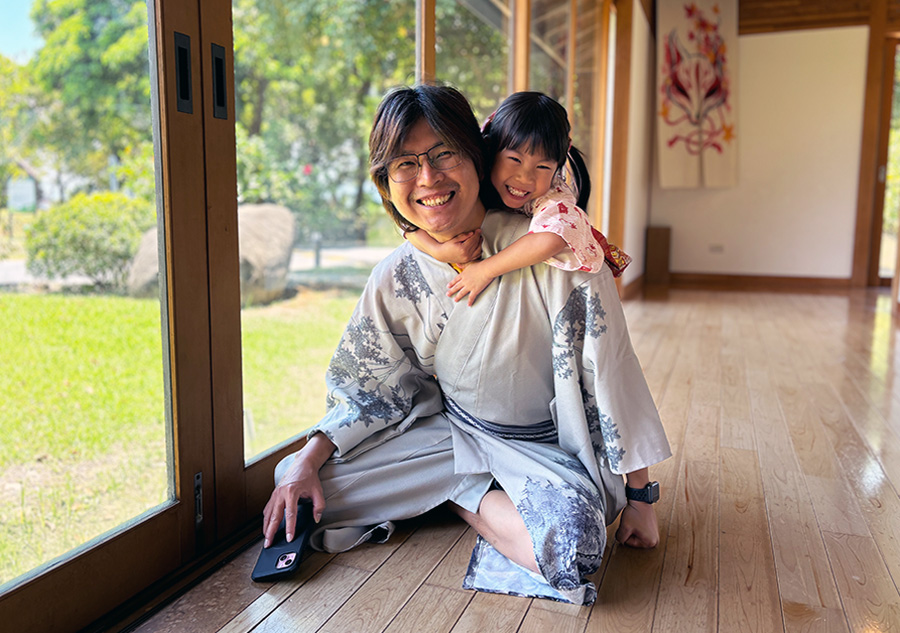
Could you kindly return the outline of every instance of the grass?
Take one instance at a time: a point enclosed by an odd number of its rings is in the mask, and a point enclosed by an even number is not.
[[[0,584],[69,550],[168,499],[168,489],[160,319],[159,304],[153,301],[101,296],[0,294],[0,400],[4,412],[0,424],[4,440],[0,445]],[[253,424],[246,432],[248,457],[305,429],[318,420],[325,408],[324,371],[358,293],[304,292],[288,301],[243,311],[244,403]]]
[[[273,306],[245,309],[242,313],[242,341],[245,429],[245,457],[249,458],[269,447],[308,429],[324,415],[326,395],[324,373],[359,294],[355,292],[316,292],[306,291],[289,300]]]

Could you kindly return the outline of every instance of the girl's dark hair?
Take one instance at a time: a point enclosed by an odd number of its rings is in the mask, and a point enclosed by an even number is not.
[[[558,170],[569,162],[569,168],[573,175],[578,195],[578,207],[586,208],[590,193],[590,178],[581,152],[570,145],[570,126],[565,108],[552,98],[540,92],[516,92],[504,100],[482,129],[489,160],[493,161],[498,153],[505,149],[541,154],[556,162]],[[488,206],[495,206],[500,199],[496,192],[489,192]]]
[[[484,145],[477,121],[467,100],[457,89],[447,86],[428,84],[394,89],[385,96],[377,109],[369,141],[369,168],[370,174],[381,196],[384,207],[397,225],[405,232],[419,229],[401,215],[390,199],[389,182],[387,166],[391,159],[400,154],[404,142],[410,130],[420,119],[424,119],[436,134],[445,144],[473,162],[480,181],[485,174]]]

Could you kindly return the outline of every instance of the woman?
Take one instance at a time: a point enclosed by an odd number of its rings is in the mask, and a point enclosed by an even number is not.
[[[659,541],[648,467],[670,456],[669,446],[631,344],[611,272],[572,273],[541,265],[507,273],[486,289],[474,306],[456,304],[443,290],[456,271],[406,243],[375,268],[327,372],[329,413],[310,433],[305,449],[285,459],[276,470],[277,486],[264,512],[266,547],[284,514],[289,538],[295,531],[297,499],[311,498],[317,523],[312,542],[316,549],[342,551],[367,540],[388,537],[392,521],[415,516],[446,502],[480,533],[463,587],[588,604],[595,598],[594,586],[583,578],[598,569],[606,542],[605,528],[624,508],[618,538],[626,544],[651,548]],[[528,231],[528,218],[486,211],[477,194],[484,170],[480,129],[465,98],[453,88],[421,86],[393,91],[381,102],[370,139],[371,172],[388,211],[402,228],[417,227],[438,240],[482,240],[483,255],[491,256]],[[634,496],[626,505],[623,473]]]

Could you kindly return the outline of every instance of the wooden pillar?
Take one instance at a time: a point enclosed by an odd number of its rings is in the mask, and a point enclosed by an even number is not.
[[[513,9],[513,66],[511,76],[511,85],[510,92],[528,90],[530,70],[530,49],[531,5],[530,0],[514,0]]]
[[[887,0],[872,0],[870,7],[868,61],[866,77],[864,114],[857,205],[857,218],[851,279],[851,287],[865,287],[868,282],[869,258],[878,255],[872,252],[871,228],[873,221],[874,196],[877,186],[877,165],[881,100],[884,66],[884,43],[887,33]]]
[[[594,131],[593,146],[595,148],[591,157],[592,171],[592,189],[590,217],[592,224],[598,227],[603,227],[603,211],[605,162],[607,141],[606,128],[608,104],[609,44],[612,0],[603,0],[602,5],[597,13],[594,59],[595,67],[594,89],[595,103],[592,115],[592,127]]]
[[[435,31],[435,12],[436,0],[416,0],[416,60],[415,75],[417,83],[426,83],[433,82],[436,78]]]

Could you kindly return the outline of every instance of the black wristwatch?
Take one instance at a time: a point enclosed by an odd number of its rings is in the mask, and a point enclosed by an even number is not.
[[[654,481],[649,483],[643,488],[632,488],[626,485],[625,488],[626,498],[629,500],[634,500],[650,504],[652,504],[658,501],[660,497],[659,486],[658,482]]]

